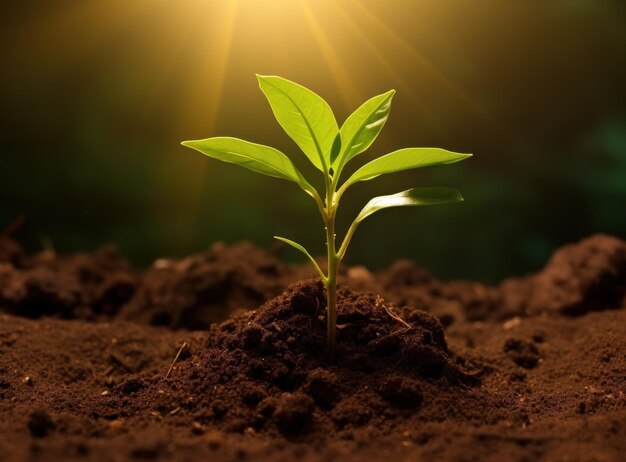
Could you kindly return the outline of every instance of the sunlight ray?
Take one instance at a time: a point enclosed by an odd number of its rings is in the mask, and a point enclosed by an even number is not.
[[[442,124],[438,122],[429,110],[419,98],[412,86],[408,84],[405,80],[384,55],[372,42],[370,38],[365,34],[361,28],[356,22],[344,9],[338,2],[332,2],[338,13],[342,15],[346,22],[368,49],[376,58],[398,86],[401,91],[408,96],[421,113],[424,118],[428,121],[432,128],[436,130],[441,137],[447,138],[447,133]]]
[[[213,135],[222,98],[224,86],[226,79],[238,9],[238,2],[224,2],[218,6],[218,11],[211,10],[211,4],[205,4],[196,16],[197,21],[194,25],[202,38],[202,44],[195,56],[199,62],[186,82],[188,85],[185,98],[179,110],[179,132],[184,129],[192,131],[184,137],[190,138]],[[200,210],[202,197],[206,187],[207,171],[207,163],[203,163],[200,168],[187,177],[190,183],[186,186],[191,193],[188,197],[188,206],[195,211],[189,217],[191,221],[190,225],[181,224],[181,226],[188,226],[190,242],[196,238],[203,212]],[[215,24],[214,28],[208,27],[202,20],[212,16],[221,18]]]
[[[203,7],[201,2],[191,1],[188,8],[181,11],[179,17],[172,18],[170,9],[158,9],[153,16],[143,18],[147,21],[151,21],[156,24],[161,23],[170,23],[170,30],[155,29],[154,34],[143,38],[143,42],[153,40],[154,36],[166,32],[169,41],[158,47],[146,47],[143,52],[147,63],[152,64],[151,68],[146,64],[146,75],[150,75],[150,82],[145,82],[145,86],[150,86],[153,90],[151,94],[152,98],[145,102],[146,111],[158,111],[167,97],[173,81],[181,74],[181,68],[186,62],[186,50],[191,50],[195,45],[194,34],[197,30],[190,26],[199,17]],[[191,99],[189,94],[183,95]],[[180,114],[176,120],[180,122]]]
[[[186,96],[181,105],[179,123],[186,128],[198,126],[198,120],[202,120],[202,129],[204,133],[211,133],[215,126],[227,73],[238,7],[237,2],[226,2],[219,7],[223,9],[217,12],[211,10],[211,5],[207,4],[198,12],[195,33],[199,34],[201,38],[200,46],[196,43],[198,50],[194,55],[197,63],[186,80]],[[203,18],[212,16],[219,17],[221,21],[215,21],[215,27],[208,27],[202,22]]]
[[[351,78],[347,69],[343,62],[336,53],[335,48],[325,33],[315,15],[305,0],[300,0],[300,4],[311,30],[326,61],[329,69],[333,77],[339,88],[341,96],[347,108],[352,109],[356,108],[362,101],[362,97],[356,86]]]
[[[345,0],[349,2],[365,16],[368,18],[371,23],[395,45],[411,56],[423,69],[442,83],[448,91],[475,113],[488,118],[488,116],[485,111],[473,100],[471,96],[460,87],[452,80],[438,69],[435,65],[412,46],[400,35],[391,28],[365,5],[358,0]]]

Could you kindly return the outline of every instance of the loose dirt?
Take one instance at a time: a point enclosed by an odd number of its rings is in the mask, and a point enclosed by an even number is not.
[[[15,241],[0,237],[0,461],[223,460],[377,461],[391,456],[397,460],[506,460],[621,461],[626,451],[626,243],[614,237],[597,235],[558,250],[541,272],[490,286],[469,282],[441,282],[410,261],[400,261],[376,273],[361,267],[342,267],[339,301],[337,362],[330,364],[325,357],[325,300],[323,287],[308,267],[284,264],[278,256],[245,243],[229,247],[218,244],[203,254],[179,260],[161,259],[145,271],[133,267],[111,246],[90,254],[62,256],[48,251],[28,256]]]

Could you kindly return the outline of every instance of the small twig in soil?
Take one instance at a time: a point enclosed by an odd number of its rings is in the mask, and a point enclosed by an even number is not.
[[[317,297],[315,298],[316,304],[316,308],[315,313],[316,311],[316,316],[320,317],[319,316],[320,306],[320,302],[318,298]]]
[[[377,295],[376,302],[376,307],[382,307],[390,317],[394,319],[402,324],[409,329],[413,327],[405,321],[400,317],[392,312],[386,305],[380,296]]]
[[[168,378],[175,364],[179,358],[184,349],[188,347],[188,346],[187,342],[183,342],[170,367],[168,371],[165,376],[165,378]]]

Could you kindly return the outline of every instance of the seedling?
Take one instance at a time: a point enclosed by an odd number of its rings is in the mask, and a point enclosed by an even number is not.
[[[217,160],[236,164],[256,172],[294,182],[313,198],[325,224],[328,264],[326,274],[307,250],[300,244],[284,237],[274,236],[300,251],[311,261],[325,285],[327,297],[327,321],[328,351],[330,359],[334,359],[336,344],[337,271],[356,229],[363,220],[378,211],[389,207],[433,205],[463,201],[459,191],[444,187],[418,187],[390,195],[375,197],[368,202],[352,223],[338,249],[336,244],[335,219],[340,201],[347,189],[358,182],[370,180],[385,174],[434,165],[455,163],[471,156],[436,148],[407,148],[398,150],[373,160],[358,169],[340,185],[340,177],[345,167],[350,161],[370,147],[387,121],[395,91],[391,90],[366,101],[339,128],[329,104],[318,95],[303,86],[276,76],[257,76],[260,87],[267,99],[278,122],[318,170],[323,174],[325,189],[323,194],[315,189],[298,170],[287,156],[274,148],[228,137],[217,137],[181,143]]]

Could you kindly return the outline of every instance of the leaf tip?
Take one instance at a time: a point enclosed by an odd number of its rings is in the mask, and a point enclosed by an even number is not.
[[[267,82],[271,80],[281,79],[282,78],[274,75],[264,75],[256,73],[257,81],[258,79],[259,83],[263,82]]]
[[[263,89],[263,84],[267,82],[269,76],[265,75],[260,75],[262,74],[255,73],[255,75],[256,77],[260,88]]]

